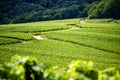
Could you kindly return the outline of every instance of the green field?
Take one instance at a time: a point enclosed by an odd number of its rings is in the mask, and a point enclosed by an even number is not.
[[[10,60],[11,57],[17,54],[22,55],[32,56],[37,58],[39,62],[43,62],[52,64],[53,65],[63,66],[67,65],[71,61],[80,59],[85,60],[90,60],[94,62],[96,68],[103,69],[107,67],[116,67],[120,70],[120,22],[119,20],[105,19],[91,19],[86,21],[85,24],[79,24],[79,19],[67,19],[65,20],[58,20],[48,21],[38,22],[28,23],[16,24],[0,25],[0,63],[2,63]],[[46,39],[40,40],[36,40],[36,39],[32,37],[36,35],[44,35]],[[68,26],[68,24],[76,24],[77,28],[76,30],[76,28],[72,26]]]

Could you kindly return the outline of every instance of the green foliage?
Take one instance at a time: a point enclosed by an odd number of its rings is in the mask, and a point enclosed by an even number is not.
[[[0,24],[18,23],[31,22],[39,21],[50,20],[62,19],[75,18],[81,17],[98,18],[109,18],[120,19],[120,0],[87,0],[8,0],[4,0],[0,1]]]
[[[99,2],[95,2],[90,5],[87,9],[89,18],[111,18],[120,19],[120,14],[119,16],[120,12],[119,9],[120,11],[120,5],[119,7],[120,3],[120,0],[109,0],[111,1],[106,0],[102,0]]]
[[[13,57],[10,62],[4,64],[0,66],[0,70],[1,74],[0,75],[0,79],[4,79],[17,80],[112,80],[110,79],[114,80],[118,80],[120,79],[120,75],[119,71],[114,68],[108,68],[104,70],[98,70],[94,69],[93,62],[89,61],[88,62],[80,60],[74,61],[68,65],[69,66],[62,68],[58,68],[60,67],[54,66],[46,65],[42,63],[38,64],[36,59],[31,57],[28,57],[20,56],[17,55]]]
[[[69,18],[82,17],[86,17],[87,15],[87,13],[85,9],[86,8],[86,4],[90,4],[95,1],[99,1],[97,0],[83,0],[85,1],[81,0],[8,0],[10,1],[6,0],[0,0],[0,23],[2,24],[17,23],[30,22],[39,21],[55,19],[64,19]],[[64,11],[61,10],[64,9]],[[48,11],[49,9],[49,13]]]

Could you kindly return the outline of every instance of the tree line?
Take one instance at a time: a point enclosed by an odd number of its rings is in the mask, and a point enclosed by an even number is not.
[[[1,24],[10,23],[16,23],[31,22],[47,20],[65,19],[72,18],[79,18],[83,17],[94,18],[112,18],[119,19],[120,17],[120,10],[119,3],[120,5],[120,0],[87,0],[0,0],[0,22]]]
[[[87,7],[88,14],[89,18],[109,18],[120,19],[120,0],[103,0],[99,2],[94,2],[90,5]]]

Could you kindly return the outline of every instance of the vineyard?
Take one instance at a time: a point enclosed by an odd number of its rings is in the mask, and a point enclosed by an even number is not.
[[[120,26],[120,22],[119,20],[107,19],[90,19],[86,20],[84,24],[80,24],[80,20],[78,19],[66,19],[64,20],[58,20],[48,21],[36,22],[28,23],[16,24],[0,25],[0,63],[2,64],[5,62],[11,61],[9,60],[15,55],[29,56],[36,57],[38,62],[41,62],[54,65],[59,65],[57,66],[63,67],[67,65],[69,63],[74,60],[79,60],[77,59],[84,60],[89,61],[89,60],[94,62],[94,67],[100,69],[102,69],[110,67],[116,67],[119,71],[120,69]],[[34,38],[34,36],[38,36],[38,39]],[[40,38],[43,37],[41,41]]]

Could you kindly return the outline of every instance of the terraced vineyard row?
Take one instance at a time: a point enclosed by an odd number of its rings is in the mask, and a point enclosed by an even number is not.
[[[51,63],[51,64],[55,65],[64,66],[73,60],[79,59],[86,60],[92,60],[98,68],[102,69],[108,67],[118,67],[116,68],[120,70],[120,65],[119,67],[120,61],[120,31],[119,20],[114,22],[115,21],[110,22],[111,19],[104,19],[88,20],[83,24],[79,24],[79,19],[69,19],[67,20],[58,20],[52,21],[38,22],[32,23],[16,24],[4,25],[0,25],[0,63],[2,63],[10,60],[11,57],[16,54],[31,56],[37,57],[39,62]],[[37,40],[32,37],[36,35],[43,35],[48,38],[41,40]],[[68,25],[69,24],[74,24],[77,26],[76,28]],[[18,44],[13,44],[16,43]]]

